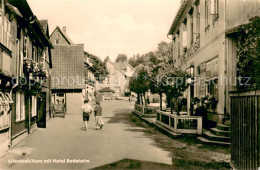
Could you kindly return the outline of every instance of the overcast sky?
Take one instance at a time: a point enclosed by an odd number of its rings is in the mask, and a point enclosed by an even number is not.
[[[40,19],[48,19],[49,22],[50,34],[57,25],[61,27],[66,26],[68,35],[75,44],[84,44],[85,51],[95,55],[103,59],[108,55],[113,62],[119,53],[125,53],[129,57],[130,57],[137,53],[142,54],[156,50],[158,43],[162,41],[170,42],[167,36],[169,29],[178,9],[180,4],[180,0],[27,0],[34,14]]]

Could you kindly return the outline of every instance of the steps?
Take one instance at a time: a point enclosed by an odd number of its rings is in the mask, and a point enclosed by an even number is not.
[[[230,126],[229,126],[225,124],[217,124],[217,127],[215,128],[210,128],[210,131],[207,131],[203,132],[202,136],[196,138],[200,141],[200,142],[215,145],[230,146]]]

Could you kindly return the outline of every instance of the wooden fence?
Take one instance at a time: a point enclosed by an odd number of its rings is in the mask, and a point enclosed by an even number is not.
[[[202,134],[202,117],[200,116],[192,116],[180,115],[182,116],[173,115],[167,112],[159,111],[157,110],[156,122],[161,125],[165,127],[174,132],[181,133],[198,134]]]
[[[252,91],[254,92],[234,93],[230,93],[231,115],[231,164],[234,168],[239,169],[256,169],[260,167],[260,149],[259,151],[260,145],[260,91]]]

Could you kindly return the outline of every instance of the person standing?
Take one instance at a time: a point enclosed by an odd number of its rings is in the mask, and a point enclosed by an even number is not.
[[[96,125],[96,129],[98,129],[99,126],[99,129],[103,129],[102,128],[104,124],[102,117],[102,107],[100,106],[100,102],[98,101],[96,101],[96,106],[94,110],[95,116]]]
[[[130,94],[129,98],[129,102],[131,106],[132,99]]]
[[[83,115],[83,120],[85,125],[85,129],[87,132],[88,128],[88,123],[90,115],[93,111],[93,109],[88,102],[90,101],[87,99],[83,101],[85,102],[84,103],[82,107]]]

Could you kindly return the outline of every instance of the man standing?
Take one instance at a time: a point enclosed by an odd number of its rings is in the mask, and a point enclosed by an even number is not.
[[[93,111],[93,109],[90,105],[89,103],[88,105],[89,100],[87,99],[83,101],[85,102],[84,103],[82,107],[83,115],[83,120],[85,124],[85,129],[87,132],[88,128],[88,123],[90,115]]]

